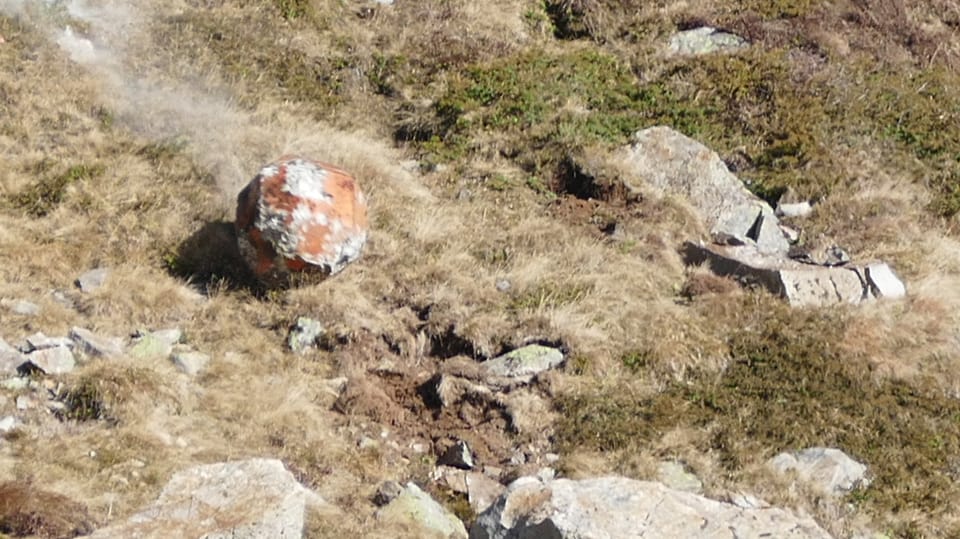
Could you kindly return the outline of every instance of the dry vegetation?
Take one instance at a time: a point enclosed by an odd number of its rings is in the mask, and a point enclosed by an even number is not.
[[[42,306],[35,318],[0,310],[0,336],[13,343],[36,331],[60,336],[76,325],[115,335],[178,326],[190,345],[214,357],[206,373],[189,380],[165,362],[94,361],[47,384],[63,393],[68,412],[55,416],[35,408],[0,449],[0,532],[57,537],[126,516],[154,497],[173,472],[193,464],[254,456],[275,456],[343,512],[314,516],[310,535],[396,536],[373,521],[373,490],[384,479],[425,481],[436,452],[455,437],[470,437],[483,462],[497,464],[523,443],[559,451],[561,473],[575,477],[612,472],[649,479],[657,458],[680,458],[699,474],[711,496],[746,490],[781,505],[808,511],[838,537],[868,528],[896,537],[960,536],[960,242],[960,5],[953,0],[707,1],[667,3],[597,0],[397,1],[394,6],[326,0],[167,1],[90,23],[56,7],[0,2],[0,162],[0,297],[26,299]],[[786,188],[823,200],[804,232],[830,235],[857,257],[888,259],[909,284],[909,300],[850,309],[791,310],[773,299],[682,265],[675,248],[700,228],[680,202],[626,197],[601,158],[640,128],[668,124],[714,148],[759,195],[774,199]],[[337,163],[354,173],[371,198],[373,234],[361,261],[325,284],[266,293],[251,285],[233,250],[232,199],[260,164],[290,151]],[[461,355],[480,360],[528,342],[555,343],[570,351],[565,369],[544,383],[557,421],[534,431],[512,430],[490,409],[484,430],[432,410],[416,391],[445,361]],[[868,465],[876,481],[838,506],[784,487],[761,466],[774,453],[813,445],[837,446]],[[706,23],[736,31],[753,42],[737,55],[668,60],[660,51],[671,32]],[[300,314],[321,319],[329,330],[329,345],[305,356],[293,356],[283,345],[287,328]],[[86,66],[74,61],[54,40],[64,25],[104,41],[113,54]],[[114,268],[108,287],[82,296],[71,285],[80,272],[100,265]],[[42,509],[63,497],[84,502],[87,508],[49,516]],[[323,380],[342,375],[352,381],[339,401]],[[402,448],[358,446],[358,440],[383,434]],[[2,390],[2,415],[15,413],[16,391]],[[418,440],[433,447],[425,456],[408,450]],[[75,306],[57,301],[53,290],[64,290]]]

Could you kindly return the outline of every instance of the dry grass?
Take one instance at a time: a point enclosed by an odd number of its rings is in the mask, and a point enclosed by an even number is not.
[[[502,0],[485,5],[459,1],[365,7],[337,2],[176,2],[73,26],[80,35],[107,36],[108,61],[79,65],[54,43],[69,14],[0,16],[0,158],[0,297],[31,300],[42,308],[36,318],[0,311],[0,335],[13,343],[36,331],[59,336],[78,325],[123,338],[138,329],[183,328],[187,344],[213,357],[208,371],[190,380],[164,361],[96,360],[59,379],[74,411],[64,422],[40,408],[27,411],[3,461],[4,480],[22,480],[85,502],[97,523],[119,520],[154,498],[172,472],[194,464],[254,456],[274,456],[343,512],[311,516],[310,536],[403,534],[375,522],[370,498],[381,479],[424,480],[435,455],[414,453],[411,442],[446,443],[440,426],[464,427],[438,415],[434,432],[412,388],[448,357],[487,358],[530,341],[556,343],[569,350],[571,360],[549,390],[562,414],[555,439],[564,473],[576,476],[614,472],[650,479],[658,459],[680,459],[701,476],[711,496],[746,489],[777,503],[810,511],[841,537],[865,526],[907,537],[956,531],[955,496],[934,476],[956,441],[955,427],[934,411],[956,407],[960,269],[950,178],[957,141],[940,127],[956,105],[957,7],[953,2],[811,2],[676,3],[664,9],[603,1],[541,2]],[[849,310],[791,312],[770,298],[681,265],[678,242],[702,231],[682,202],[628,195],[616,189],[617,173],[606,157],[634,128],[668,122],[716,147],[724,158],[745,155],[743,173],[766,196],[787,184],[803,194],[823,197],[804,234],[829,234],[857,257],[887,259],[908,282],[910,299]],[[370,198],[373,229],[362,261],[322,285],[266,293],[252,286],[234,251],[231,225],[234,196],[260,165],[284,153],[301,153],[336,163],[354,174]],[[854,513],[788,488],[762,471],[762,460],[778,451],[818,443],[844,444],[884,479],[857,500]],[[677,61],[660,56],[667,33],[699,21],[740,31],[754,41],[754,50],[732,58]],[[317,318],[328,328],[329,346],[300,357],[284,350],[287,327],[301,314]],[[870,400],[870,414],[830,416],[824,410],[849,405],[835,380],[846,380]],[[104,289],[83,295],[72,284],[81,272],[99,265],[113,269]],[[825,414],[802,432],[786,432],[771,423],[807,410]],[[895,409],[917,419],[915,428],[879,414],[899,390],[916,394]],[[490,456],[532,439],[498,431],[487,439]],[[36,524],[32,533],[59,536],[80,520],[65,517]],[[796,399],[774,414],[753,396],[769,389]],[[843,438],[839,429],[900,429],[898,437]],[[339,402],[324,381],[340,376],[358,380]],[[770,371],[745,371],[744,357],[777,358]],[[819,397],[804,397],[792,381],[818,380]],[[14,393],[4,389],[3,414],[14,414]],[[898,461],[934,467],[929,474],[903,468]],[[929,425],[942,427],[942,439],[908,439],[930,434]],[[936,94],[918,93],[921,78]],[[920,111],[900,123],[900,110]],[[19,390],[42,400],[43,390]]]

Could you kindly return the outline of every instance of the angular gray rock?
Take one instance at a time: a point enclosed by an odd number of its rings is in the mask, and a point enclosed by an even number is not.
[[[97,268],[88,271],[83,274],[77,279],[75,284],[79,287],[82,292],[89,293],[101,288],[105,283],[110,273],[109,268]]]
[[[470,539],[514,539],[537,537],[556,539],[656,537],[668,538],[731,539],[745,537],[770,537],[794,539],[829,539],[830,535],[808,517],[801,517],[781,509],[746,509],[693,494],[671,489],[659,483],[638,481],[620,477],[605,477],[575,481],[566,479],[546,481],[530,477],[517,479],[494,504],[478,517],[470,532]]]
[[[880,298],[899,299],[906,296],[906,288],[902,281],[898,278],[887,264],[883,263],[874,263],[866,266],[865,271],[865,276],[871,291],[874,296]]]
[[[440,457],[437,462],[438,464],[466,470],[473,469],[475,465],[471,451],[466,441],[460,440],[448,448]]]
[[[86,328],[78,327],[73,327],[68,335],[79,352],[89,357],[102,357],[106,358],[117,357],[123,354],[124,343],[122,339],[115,337],[110,337],[96,334]]]
[[[20,351],[10,345],[0,336],[0,374],[13,374],[17,372],[17,368],[25,361]]]
[[[25,316],[34,316],[38,314],[40,310],[39,306],[31,302],[24,300],[16,300],[4,298],[0,300],[0,305],[14,313]]]
[[[564,360],[564,354],[558,349],[540,345],[529,345],[517,349],[498,357],[481,363],[481,368],[490,375],[526,381],[530,381],[537,374],[560,366]]]
[[[202,537],[206,539],[248,539],[301,537],[303,533],[304,515],[307,504],[315,505],[324,503],[319,496],[301,485],[278,459],[251,459],[195,467],[176,473],[167,484],[156,501],[122,523],[100,529],[92,535],[92,539],[164,539],[174,537]]]
[[[657,479],[666,486],[673,489],[696,494],[702,493],[703,485],[699,478],[695,475],[687,470],[681,463],[674,461],[663,461],[658,464],[657,471]]]
[[[182,340],[182,331],[176,328],[149,332],[141,335],[134,343],[129,352],[131,356],[140,359],[165,358],[169,357],[173,350],[173,346]]]
[[[72,351],[67,346],[55,346],[35,350],[24,356],[25,362],[19,368],[20,371],[31,372],[35,368],[49,375],[53,375],[64,374],[72,371],[76,366],[76,361]]]
[[[784,298],[793,306],[823,306],[837,304],[858,304],[871,296],[856,266],[828,267],[805,264],[774,255],[763,254],[750,246],[729,246],[709,245],[687,242],[682,249],[685,263],[694,265],[706,263],[718,275],[735,277],[743,284],[762,287],[774,294]]]
[[[782,474],[795,472],[800,480],[813,486],[824,493],[836,496],[841,496],[856,488],[869,486],[870,480],[866,477],[867,467],[854,460],[840,450],[831,448],[814,447],[795,452],[785,452],[779,454],[768,461],[768,466]]]
[[[210,360],[209,356],[183,345],[174,345],[170,358],[176,368],[189,376],[195,376],[205,369]]]
[[[726,166],[717,154],[702,144],[668,127],[656,126],[635,133],[633,144],[624,149],[620,156],[625,169],[624,184],[629,191],[643,192],[645,187],[651,189],[659,196],[681,196],[692,205],[708,228],[712,239],[723,244],[755,244],[763,253],[786,253],[789,245],[780,229],[778,220],[769,204],[750,193],[739,179]]]
[[[487,510],[506,489],[506,487],[497,481],[481,473],[475,472],[466,473],[466,481],[468,501],[475,514],[479,514]]]
[[[388,504],[376,512],[377,518],[384,521],[397,523],[405,526],[409,529],[418,530],[420,536],[437,536],[452,539],[464,539],[468,536],[464,524],[455,516],[444,508],[414,483],[410,482],[406,484],[402,492]]]
[[[745,39],[734,34],[722,31],[712,27],[705,26],[675,33],[670,39],[668,45],[668,52],[677,55],[698,55],[722,52],[731,52],[745,48],[749,45]]]
[[[319,321],[311,318],[300,316],[296,321],[288,333],[287,342],[288,347],[293,353],[302,354],[307,350],[315,347],[319,338],[325,333],[325,329]]]

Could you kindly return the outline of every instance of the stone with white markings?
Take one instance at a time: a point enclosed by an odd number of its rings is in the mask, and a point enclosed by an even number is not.
[[[325,329],[319,321],[308,317],[301,316],[297,318],[294,324],[289,331],[287,339],[287,346],[294,353],[301,354],[312,348],[315,348],[319,339],[324,335]]]
[[[867,281],[874,296],[880,298],[899,299],[906,296],[906,287],[887,264],[883,263],[874,263],[866,266],[865,271],[865,276]]]
[[[75,345],[75,349],[81,353],[89,357],[98,357],[107,358],[119,356],[123,354],[124,345],[123,340],[119,338],[100,335],[81,327],[73,327],[68,335]]]
[[[671,54],[693,56],[715,53],[727,53],[736,51],[747,47],[748,43],[741,37],[731,33],[722,31],[712,27],[704,26],[679,32],[673,35],[668,42],[668,50]]]
[[[563,352],[555,348],[539,345],[528,345],[493,359],[481,363],[481,368],[490,375],[528,381],[538,374],[551,369],[559,367],[565,361]]]

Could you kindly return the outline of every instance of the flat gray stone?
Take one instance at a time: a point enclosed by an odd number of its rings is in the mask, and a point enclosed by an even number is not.
[[[784,452],[774,457],[768,461],[768,466],[782,474],[795,472],[800,480],[810,484],[825,493],[836,496],[842,496],[856,488],[868,486],[870,482],[866,477],[867,467],[852,459],[841,450],[830,448],[814,447],[795,452]]]
[[[865,271],[865,276],[870,288],[872,294],[878,298],[900,299],[906,296],[906,288],[904,284],[896,275],[888,265],[884,263],[874,263],[866,266]]]
[[[179,329],[165,329],[150,332],[142,335],[136,340],[129,352],[132,357],[139,359],[168,358],[172,352],[175,344],[179,343],[182,337],[182,331]]]
[[[205,369],[211,358],[206,354],[201,353],[180,345],[174,347],[170,357],[175,367],[182,372],[190,376],[195,376]]]
[[[73,327],[70,332],[69,336],[75,345],[75,347],[80,353],[92,358],[100,357],[104,358],[117,357],[123,354],[124,344],[122,338],[104,336],[96,334],[86,328],[78,327]]]
[[[451,539],[467,539],[467,532],[465,526],[458,518],[444,508],[414,483],[410,482],[406,484],[402,493],[377,512],[377,518],[384,521],[398,523],[406,526],[412,531],[419,530],[422,535],[432,534]]]
[[[34,303],[24,300],[3,298],[5,299],[0,299],[0,306],[1,306],[16,314],[24,316],[34,316],[40,313],[40,307]]]
[[[27,352],[48,348],[61,347],[72,347],[74,343],[71,339],[63,337],[49,337],[41,332],[38,332],[26,338],[27,346],[24,351]]]
[[[97,268],[86,272],[77,279],[76,284],[83,293],[90,293],[102,287],[105,283],[109,276],[110,272],[109,268]]]
[[[24,356],[25,362],[21,365],[21,369],[31,370],[30,365],[49,375],[53,375],[64,374],[72,371],[76,366],[76,360],[71,350],[65,346],[58,346],[54,347],[44,348],[32,352]]]
[[[640,537],[718,539],[773,537],[780,539],[830,539],[830,535],[809,517],[802,517],[778,508],[746,509],[693,494],[668,488],[661,483],[638,481],[620,477],[605,477],[575,481],[567,479],[546,481],[531,477],[523,477],[513,482],[496,502],[480,515],[471,529],[470,539],[515,539],[541,537],[553,539],[568,539],[594,537],[624,538]]]
[[[504,485],[482,473],[476,472],[470,472],[466,474],[466,481],[468,501],[475,514],[479,514],[487,510],[506,489]]]
[[[95,539],[121,539],[140,538],[163,539],[177,537],[202,537],[206,539],[254,539],[302,537],[306,504],[323,504],[320,497],[300,484],[278,459],[251,459],[244,461],[238,461],[199,466],[176,473],[167,484],[156,501],[123,522],[97,530],[91,537]]]
[[[540,345],[528,345],[493,359],[484,362],[479,365],[490,375],[509,378],[532,379],[535,375],[560,366],[565,359],[563,353],[558,349]]]
[[[689,492],[696,494],[702,493],[703,485],[697,476],[689,472],[681,463],[674,461],[665,461],[659,463],[657,469],[657,479],[666,486],[680,491]]]
[[[748,47],[747,41],[741,37],[731,33],[721,31],[712,27],[706,26],[679,32],[670,37],[667,50],[674,55],[700,55],[714,53],[729,53]]]

